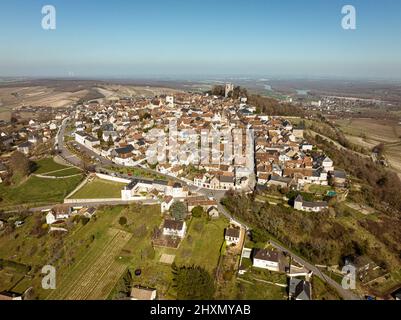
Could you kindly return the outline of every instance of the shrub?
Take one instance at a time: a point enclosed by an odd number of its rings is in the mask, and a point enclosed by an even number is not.
[[[170,209],[170,211],[173,217],[177,220],[182,220],[186,218],[187,213],[187,209],[186,205],[183,202],[177,201],[173,203]]]
[[[127,218],[123,216],[122,215],[119,219],[119,223],[122,227],[123,226],[127,224]]]
[[[204,211],[202,207],[200,206],[196,206],[198,207],[193,208],[191,212],[193,217],[200,218],[204,213]]]

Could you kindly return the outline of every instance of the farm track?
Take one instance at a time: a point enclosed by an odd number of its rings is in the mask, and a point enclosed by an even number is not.
[[[49,296],[49,299],[56,300],[91,300],[106,299],[126,268],[127,266],[115,260],[120,251],[129,240],[132,234],[116,229],[110,229],[109,232],[110,239],[104,247],[100,249],[93,249],[82,259],[81,259],[70,273],[61,283],[58,289],[53,296]],[[71,279],[74,275],[75,270],[84,264],[83,269],[76,278]]]

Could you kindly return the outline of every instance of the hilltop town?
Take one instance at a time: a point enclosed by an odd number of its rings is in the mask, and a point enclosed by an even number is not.
[[[1,216],[0,260],[4,266],[34,280],[22,284],[1,282],[2,296],[17,299],[29,297],[29,288],[35,288],[35,298],[60,299],[70,298],[155,299],[195,298],[288,299],[302,300],[319,299],[359,299],[370,290],[366,284],[385,275],[389,268],[374,258],[361,239],[344,236],[342,244],[338,237],[349,232],[348,220],[342,221],[342,212],[358,212],[367,216],[375,214],[375,209],[352,196],[356,185],[353,173],[338,165],[324,147],[327,137],[313,131],[308,123],[317,118],[267,114],[264,109],[250,103],[247,91],[228,83],[220,89],[207,92],[179,92],[148,97],[141,96],[91,100],[61,108],[22,106],[14,109],[11,123],[3,122],[0,129],[2,153],[0,167],[3,212]],[[214,292],[175,292],[172,288],[171,269],[197,274],[211,283]],[[40,273],[31,271],[33,264],[50,262],[70,276],[60,279],[65,288],[49,292],[38,287]],[[363,273],[358,279],[358,286],[352,290],[344,289],[338,280],[348,276],[343,267],[350,264]],[[91,263],[84,263],[79,275],[73,273],[74,262],[84,258],[76,243],[86,243]],[[38,261],[33,261],[27,253],[49,242],[56,243],[51,251],[45,250]],[[17,233],[33,239],[32,244],[24,244],[22,252],[13,251],[19,241],[12,238]],[[72,286],[86,278],[87,290],[77,292]],[[111,269],[99,281],[93,272],[103,267]],[[325,249],[321,252],[314,247],[320,240]],[[128,278],[130,284],[124,287],[119,280]],[[293,245],[298,245],[301,251],[290,251]],[[71,258],[61,249],[65,244]],[[16,261],[7,250],[15,253]]]

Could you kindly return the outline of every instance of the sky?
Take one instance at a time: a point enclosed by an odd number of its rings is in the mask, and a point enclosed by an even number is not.
[[[397,0],[229,0],[114,0],[110,1],[98,0],[0,0],[0,76],[115,78],[134,78],[158,76],[176,76],[180,77],[234,75],[273,77],[309,77],[381,79],[401,79],[401,1]],[[352,4],[356,10],[356,30],[343,30],[341,23],[344,16],[341,12],[342,6]],[[42,28],[42,9],[43,5],[53,5],[56,9],[56,30],[46,30]]]

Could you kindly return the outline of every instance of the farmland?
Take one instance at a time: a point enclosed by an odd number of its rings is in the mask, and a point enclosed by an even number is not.
[[[87,223],[83,223],[78,219],[71,219],[65,225],[69,232],[60,234],[46,232],[40,236],[35,235],[32,230],[41,216],[43,224],[44,215],[40,213],[27,217],[23,226],[9,233],[1,235],[0,258],[33,268],[26,277],[18,270],[4,269],[0,274],[0,289],[8,291],[12,288],[18,292],[24,292],[28,287],[33,286],[35,291],[35,296],[40,299],[107,299],[118,281],[128,267],[137,267],[146,257],[145,252],[151,248],[151,230],[162,222],[159,207],[148,207],[134,206],[132,207],[106,207],[98,209],[97,215]],[[56,291],[43,290],[40,285],[42,277],[40,273],[41,267],[48,264],[55,266],[57,273]],[[119,218],[123,215],[127,217],[128,223],[122,227],[119,222]],[[172,273],[169,266],[166,270],[167,277]]]
[[[398,122],[390,120],[364,119],[360,118],[358,119],[341,119],[334,121],[341,129],[345,133],[347,138],[353,143],[358,144],[366,148],[371,149],[381,143],[385,145],[384,154],[392,168],[401,176],[401,126]]]
[[[115,229],[110,229],[106,231],[105,239],[101,245],[93,246],[84,256],[60,282],[59,287],[55,292],[48,297],[48,299],[61,300],[83,300],[106,299],[116,283],[126,269],[126,265],[118,261],[117,257],[121,250],[131,237],[130,233]]]

